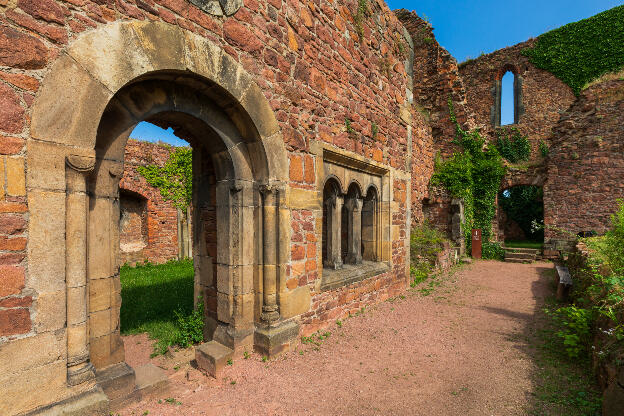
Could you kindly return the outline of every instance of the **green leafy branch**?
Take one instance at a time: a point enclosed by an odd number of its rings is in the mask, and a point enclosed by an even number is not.
[[[158,189],[163,199],[172,202],[175,207],[185,211],[191,203],[192,197],[192,149],[185,147],[179,147],[170,153],[170,157],[162,167],[155,165],[140,166],[136,169],[146,180],[150,185]]]

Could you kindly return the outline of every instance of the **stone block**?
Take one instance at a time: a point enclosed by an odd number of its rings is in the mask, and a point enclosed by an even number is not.
[[[34,308],[36,312],[34,325],[37,332],[43,332],[56,330],[64,327],[66,320],[66,291],[63,290],[55,292],[39,294]]]
[[[81,416],[85,415],[94,416],[109,416],[110,412],[108,398],[100,387],[96,387],[88,391],[60,402],[36,411],[28,416],[55,416],[59,415],[68,416]]]
[[[32,110],[31,137],[46,141],[50,141],[87,148],[93,148],[101,115],[113,93],[98,82],[84,69],[71,58],[65,54],[61,54],[45,78]]]
[[[289,192],[288,206],[293,209],[305,209],[314,210],[323,209],[320,202],[319,195],[317,191],[308,190],[296,188],[291,188],[287,191]]]
[[[88,258],[88,265],[89,279],[96,279],[107,278],[113,276],[115,271],[112,262],[112,238],[109,227],[111,221],[112,209],[112,200],[105,198],[95,198],[91,203],[91,209],[90,213],[88,248],[90,254]]]
[[[137,367],[135,370],[136,381],[135,379],[136,389],[140,391],[142,399],[155,393],[162,394],[167,389],[169,381],[168,377],[165,371],[151,363],[150,363]]]
[[[66,165],[66,156],[69,150],[66,146],[35,140],[28,140],[27,144],[28,164],[27,178],[29,189],[65,191],[65,185],[66,177],[65,173]]]
[[[0,337],[23,334],[30,332],[31,328],[31,319],[29,310],[24,308],[17,309],[4,309],[0,310]]]
[[[181,70],[186,70],[185,59],[185,37],[183,32],[179,26],[172,25],[161,22],[153,22],[149,20],[145,22],[134,21],[132,24],[134,32],[138,39],[144,53],[151,63],[153,68],[172,70],[176,69]]]
[[[217,292],[217,316],[219,321],[226,323],[231,323],[232,319],[233,307],[233,295]]]
[[[0,346],[0,377],[21,373],[30,369],[40,367],[51,363],[62,357],[66,344],[64,332],[47,332],[25,338],[17,339],[5,343]]]
[[[89,347],[90,357],[92,364],[97,368],[103,368],[109,365],[110,360],[111,348],[111,335],[109,334],[96,338],[95,339],[90,332],[89,337]]]
[[[108,367],[102,370],[96,371],[96,379],[99,386],[101,386],[108,398],[113,401],[129,396],[135,389],[136,379],[135,372],[127,363],[120,363]]]
[[[65,193],[30,191],[28,198],[28,203],[30,211],[29,224],[29,241],[28,248],[29,270],[27,286],[35,290],[43,292],[51,292],[65,288]]]
[[[58,360],[48,364],[41,366],[29,368],[17,376],[13,374],[4,374],[0,375],[0,386],[2,386],[2,395],[0,395],[0,414],[5,415],[12,415],[24,413],[41,406],[61,400],[67,391],[66,382],[66,374],[67,372],[65,360]]]
[[[210,341],[195,348],[195,358],[199,369],[212,377],[219,378],[222,372],[223,368],[227,365],[227,361],[231,359],[233,355],[233,350],[215,341]]]
[[[112,282],[113,278],[103,278],[101,279],[92,279],[89,283],[89,312],[95,312],[105,310],[111,308]]]
[[[280,305],[280,310],[282,318],[286,319],[303,314],[309,311],[311,303],[311,294],[308,286],[302,286],[288,292],[282,293],[280,297],[281,304]]]
[[[281,322],[277,327],[262,328],[258,328],[254,334],[254,344],[259,353],[267,356],[272,357],[284,351],[287,351],[299,336],[299,324],[293,321],[287,321],[285,322]]]
[[[111,309],[91,313],[89,317],[89,329],[91,338],[98,338],[110,333],[111,319]]]

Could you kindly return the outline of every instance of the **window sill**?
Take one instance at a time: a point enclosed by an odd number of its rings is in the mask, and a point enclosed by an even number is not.
[[[342,269],[335,270],[324,267],[321,284],[320,291],[323,292],[336,289],[353,283],[358,282],[377,275],[387,272],[390,268],[387,263],[379,262],[364,261],[360,264],[344,264]]]

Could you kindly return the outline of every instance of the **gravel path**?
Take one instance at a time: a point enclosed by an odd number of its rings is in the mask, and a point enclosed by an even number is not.
[[[479,261],[456,272],[422,284],[405,295],[366,310],[363,314],[342,321],[342,325],[333,324],[328,330],[332,334],[325,339],[299,345],[296,350],[265,364],[257,354],[235,361],[232,367],[228,367],[222,380],[208,379],[186,363],[176,370],[177,362],[188,362],[188,352],[181,352],[166,360],[160,358],[157,363],[171,372],[171,390],[166,396],[147,399],[122,411],[122,415],[460,415],[523,415],[530,406],[534,365],[531,360],[531,349],[526,340],[528,331],[536,325],[535,313],[550,290],[544,272],[553,267],[550,263],[517,264],[488,261]],[[128,359],[130,365],[148,362],[149,342],[142,340],[144,353],[136,344]],[[126,343],[136,343],[136,338],[127,338]],[[164,401],[174,397],[177,405]],[[428,287],[434,288],[427,296]]]

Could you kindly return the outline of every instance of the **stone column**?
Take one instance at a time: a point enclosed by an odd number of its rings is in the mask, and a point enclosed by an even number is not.
[[[89,200],[86,191],[86,175],[93,170],[95,163],[95,156],[69,155],[66,160],[66,181],[67,185],[66,206],[66,247],[67,325],[67,383],[72,386],[82,383],[95,377],[94,368],[89,359],[88,335],[87,330],[88,304],[87,279],[87,230],[88,206]]]
[[[348,212],[348,228],[347,232],[348,240],[347,262],[353,264],[358,264],[362,263],[361,246],[362,229],[361,228],[361,220],[362,204],[363,202],[361,198],[349,198],[345,204]]]
[[[325,201],[327,208],[327,252],[326,267],[334,269],[339,269],[343,267],[341,247],[341,223],[342,209],[344,200],[342,196],[336,194]]]
[[[262,252],[263,264],[263,303],[261,317],[263,322],[270,325],[279,319],[279,312],[277,302],[277,285],[278,273],[277,260],[278,238],[279,234],[277,229],[278,225],[278,190],[275,186],[265,185],[260,188],[263,198],[262,213],[263,235],[263,248]]]

